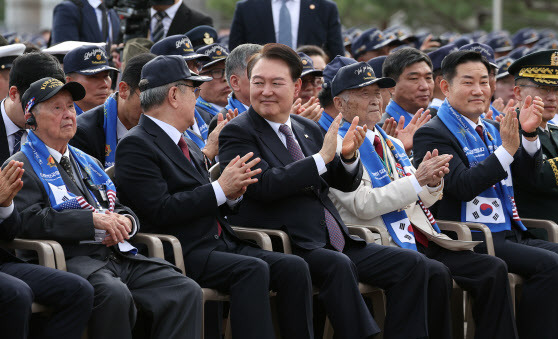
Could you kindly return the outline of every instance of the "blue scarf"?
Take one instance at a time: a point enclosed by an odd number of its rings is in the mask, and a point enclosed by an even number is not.
[[[491,103],[490,107],[490,111],[491,109],[493,113],[493,120],[496,120],[496,117],[502,115],[502,113],[493,107]]]
[[[327,131],[334,120],[335,119],[330,116],[324,111],[323,111],[320,119],[318,122],[319,125],[326,131]]]
[[[197,146],[202,150],[208,137],[208,127],[207,125],[197,110],[195,110],[194,113],[196,122],[200,131],[201,139],[195,132],[190,129],[188,129],[182,134],[186,137],[195,142]]]
[[[196,107],[203,110],[208,112],[211,116],[216,116],[220,111],[219,109],[215,107],[210,103],[206,101],[205,101],[200,95],[196,101]]]
[[[115,161],[115,152],[117,144],[117,102],[115,99],[115,95],[113,94],[107,98],[104,104],[104,120],[103,127],[105,135],[105,160],[104,167],[107,168],[114,165]]]
[[[405,117],[405,120],[404,127],[407,127],[413,117],[414,116],[407,112],[393,100],[390,100],[389,104],[387,105],[385,110],[390,116],[394,118],[396,122],[399,122],[399,120],[401,116]]]
[[[243,103],[238,100],[234,97],[233,93],[231,92],[228,97],[228,103],[225,107],[227,110],[228,111],[229,109],[234,111],[235,107],[237,109],[239,114],[240,114],[246,111],[247,110]]]
[[[472,200],[462,202],[461,211],[461,221],[476,222],[486,224],[494,233],[511,229],[511,219],[521,230],[526,230],[518,215],[514,197],[511,174],[511,170],[509,167],[505,169],[508,175],[505,179],[486,190]],[[476,132],[460,113],[453,108],[446,99],[438,111],[437,115],[459,142],[467,157],[470,168],[474,167],[484,160],[498,148],[502,143],[500,135],[496,127],[481,120],[484,128],[483,133],[486,144],[481,140]]]
[[[81,115],[84,111],[76,104],[74,103],[75,110],[76,112],[76,116],[77,116]]]

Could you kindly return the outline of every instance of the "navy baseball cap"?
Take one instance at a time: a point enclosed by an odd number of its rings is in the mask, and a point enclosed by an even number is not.
[[[63,63],[64,72],[67,74],[72,73],[76,73],[84,75],[93,75],[105,71],[113,70],[118,71],[116,68],[109,66],[106,50],[102,47],[91,45],[84,45],[76,48],[70,51],[64,56]]]
[[[489,45],[478,43],[470,43],[472,44],[465,45],[459,48],[460,51],[473,51],[481,53],[488,61],[490,65],[496,68],[498,67],[496,63],[495,64],[494,51]]]
[[[507,56],[508,56],[516,60],[526,55],[530,52],[530,48],[529,48],[525,46],[521,46],[512,50]]]
[[[182,56],[186,60],[193,60],[197,59],[201,62],[210,61],[210,58],[203,54],[196,53],[190,40],[187,36],[181,35],[173,35],[160,40],[151,47],[150,52],[154,54],[159,56],[164,55],[168,56],[173,55],[177,55]]]
[[[509,57],[510,56],[506,56],[496,59],[496,62],[498,66],[498,71],[496,76],[496,80],[503,78],[509,75],[508,69],[515,60],[514,59]]]
[[[406,27],[396,26],[393,26],[389,27],[384,30],[384,34],[389,35],[393,34],[400,42],[406,42],[404,41],[408,39],[411,41],[416,40],[416,36],[408,29]]]
[[[463,36],[459,37],[451,42],[459,48],[465,45],[473,43],[473,40],[467,37]]]
[[[354,57],[356,59],[361,55],[368,51],[373,51],[381,48],[389,44],[393,40],[386,39],[383,32],[376,28],[372,28],[365,31],[352,42],[351,50]]]
[[[431,52],[427,54],[431,60],[432,64],[433,71],[437,71],[437,70],[441,69],[441,65],[443,60],[447,55],[456,51],[458,51],[458,47],[454,44],[450,43]]]
[[[167,56],[158,56],[144,65],[141,72],[141,79],[139,85],[140,91],[143,91],[161,86],[181,80],[190,80],[194,82],[194,86],[199,86],[202,82],[211,81],[213,78],[206,76],[200,76],[195,73],[190,71],[184,59],[178,55],[169,55]]]
[[[518,31],[512,36],[512,40],[514,45],[514,47],[516,47],[520,45],[529,44],[535,42],[539,40],[539,35],[537,31],[535,29],[531,28],[523,28]]]
[[[206,25],[202,25],[194,28],[184,34],[186,36],[190,39],[194,49],[197,51],[199,48],[217,43],[218,37],[217,31],[213,27]]]
[[[322,85],[323,88],[331,88],[331,83],[338,71],[341,67],[352,64],[357,63],[357,61],[351,58],[338,55],[331,61],[327,64],[323,71],[323,78],[324,82]]]
[[[378,56],[380,57],[376,57],[369,60],[367,62],[372,68],[373,69],[375,74],[377,75],[381,75],[383,74],[382,71],[383,64],[387,56]]]
[[[219,62],[225,62],[229,54],[229,52],[227,48],[219,44],[213,44],[198,48],[197,53],[206,55],[211,59],[208,61],[202,62],[203,67],[209,66]]]
[[[32,83],[28,89],[26,90],[21,99],[22,107],[25,113],[29,113],[34,106],[51,98],[62,90],[68,90],[74,101],[78,101],[84,98],[86,94],[84,87],[79,82],[69,82],[65,84],[59,80],[51,77],[46,77]]]
[[[511,39],[508,35],[504,34],[497,34],[499,35],[495,35],[488,39],[485,43],[489,46],[495,51],[493,52],[504,52],[511,51],[513,48],[513,43]]]
[[[349,89],[361,88],[367,86],[377,83],[380,88],[388,88],[393,87],[397,84],[393,79],[385,77],[386,78],[377,78],[371,66],[364,62],[356,63],[341,67],[332,81],[331,88],[333,98],[343,91]]]
[[[299,52],[298,51],[297,55],[301,58],[302,66],[303,64],[303,69],[301,74],[301,78],[307,75],[309,75],[322,76],[323,72],[314,68],[312,59],[307,55],[305,53]]]

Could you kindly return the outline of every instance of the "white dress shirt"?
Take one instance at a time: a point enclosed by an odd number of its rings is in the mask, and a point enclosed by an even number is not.
[[[312,156],[316,164],[317,169],[319,174],[321,175],[327,172],[327,168],[325,162],[320,154],[317,153]],[[270,121],[265,119],[271,127],[275,132],[285,147],[287,148],[287,140],[285,135],[279,131],[279,127],[283,124],[279,123]],[[357,151],[357,159],[353,162],[351,164],[347,164],[343,161],[341,161],[347,172],[351,173],[357,168],[358,162],[360,155]],[[296,143],[300,145],[292,129],[291,121],[290,116],[285,123],[291,130],[293,134],[293,138]]]
[[[494,152],[500,163],[504,169],[508,168],[514,160],[513,156],[502,146],[499,146]],[[538,137],[535,141],[529,141],[522,135],[521,140],[523,147],[531,157],[540,149],[540,141]],[[481,120],[481,118],[478,119],[478,124],[469,119],[465,116],[463,116],[469,124],[473,130],[479,125],[483,127]]]
[[[297,43],[298,33],[300,14],[300,0],[287,0],[286,5],[289,11],[291,19],[291,24],[292,42],[293,44],[292,48],[297,48]],[[279,39],[279,18],[283,0],[272,0],[272,11],[274,26],[276,41],[280,40]]]
[[[11,215],[11,214],[14,210],[14,206],[13,201],[10,206],[6,207],[0,207],[0,223],[1,223]]]
[[[164,11],[167,15],[163,20],[164,33],[163,38],[167,37],[167,34],[171,24],[178,10],[182,3],[182,0],[181,0],[176,3]],[[150,28],[151,26],[150,32],[153,32],[157,24],[157,19],[154,15],[158,12],[152,8],[150,10],[151,19]]]
[[[95,9],[96,16],[99,27],[100,32],[102,33],[102,13],[101,9],[98,8],[99,6],[102,2],[101,0],[88,0],[89,4]],[[109,13],[107,8],[108,33],[108,39],[112,41],[112,26]],[[106,48],[109,49],[110,51],[110,48]]]
[[[118,142],[125,136],[128,131],[128,130],[120,120],[118,117],[117,122],[117,140]]]
[[[165,122],[148,115],[145,115],[149,118],[161,128],[171,139],[179,148],[178,143],[183,135],[173,126]],[[218,181],[212,181],[212,185],[217,202],[217,205],[220,206],[226,202],[229,206],[233,206],[241,200],[242,196],[235,200],[231,200],[227,198]]]
[[[15,143],[15,135],[13,135],[21,129],[10,120],[5,109],[5,99],[1,101],[0,107],[2,116],[6,132],[9,149],[9,154],[12,155]],[[27,130],[22,136],[20,145],[23,145],[27,139]]]

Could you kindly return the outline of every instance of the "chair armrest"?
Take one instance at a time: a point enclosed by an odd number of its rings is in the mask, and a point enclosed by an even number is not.
[[[145,244],[148,249],[148,255],[151,257],[156,257],[164,259],[164,252],[162,242],[158,237],[148,234],[142,233],[138,233],[132,238],[132,242],[135,243]]]
[[[375,243],[375,238],[371,230],[365,227],[357,226],[347,226],[349,233],[349,234],[357,236],[368,243]]]
[[[558,241],[558,225],[554,221],[548,220],[539,219],[521,218],[522,221],[525,226],[529,228],[539,228],[547,230],[548,239],[550,242],[557,243]]]
[[[470,229],[478,230],[483,232],[485,239],[487,249],[487,253],[490,255],[495,256],[495,254],[492,236],[490,229],[485,225],[484,224],[468,222],[461,222]]]
[[[180,269],[185,276],[185,267],[182,249],[179,240],[175,237],[171,235],[162,234],[144,233],[138,233],[140,234],[158,238],[162,242],[167,242],[171,244],[173,251],[174,258],[175,262],[174,265]],[[135,237],[137,237],[137,233]],[[164,259],[164,254],[163,257]]]
[[[53,251],[51,245],[46,241],[40,240],[18,239],[13,240],[9,242],[5,241],[0,241],[0,247],[11,249],[31,250],[37,252],[39,264],[43,266],[52,268],[56,268],[56,263]]]
[[[266,229],[256,228],[248,228],[244,227],[234,226],[233,229],[236,233],[239,230],[250,230],[262,232],[266,234],[270,237],[276,237],[280,239],[283,247],[283,253],[288,254],[292,254],[292,249],[289,236],[283,231],[279,230]]]
[[[473,240],[472,239],[472,238],[470,230],[467,226],[457,222],[441,220],[436,221],[441,231],[442,230],[454,232],[458,235],[457,236],[458,240],[469,241]]]
[[[260,248],[264,250],[273,251],[271,240],[269,236],[265,233],[260,231],[244,229],[234,229],[237,236],[241,239],[248,240],[252,240],[256,242]]]
[[[376,233],[380,235],[381,244],[385,246],[389,246],[390,244],[390,237],[389,233],[385,227],[384,227],[369,225],[368,225],[346,224],[347,227],[352,226],[350,227],[356,226],[360,227],[364,227],[371,231],[371,232]]]
[[[44,242],[48,243],[51,247],[53,252],[56,264],[56,267],[58,270],[67,271],[67,269],[64,252],[62,246],[57,241],[51,240],[44,240]]]

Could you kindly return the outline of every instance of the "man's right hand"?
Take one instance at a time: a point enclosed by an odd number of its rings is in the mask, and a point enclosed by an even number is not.
[[[256,158],[249,160],[254,156],[253,152],[249,152],[244,157],[237,156],[229,163],[220,176],[218,180],[217,180],[227,199],[232,200],[237,199],[245,193],[248,185],[255,183],[259,180],[251,177],[261,173],[261,169],[252,170],[251,168],[260,162],[261,158]]]
[[[422,162],[418,167],[415,173],[415,176],[421,187],[427,185],[433,187],[438,185],[445,174],[449,173],[449,162],[453,156],[448,154],[439,155],[437,149],[434,149],[431,154],[429,150],[424,157]]]
[[[323,160],[326,165],[334,159],[337,148],[337,136],[340,125],[342,119],[342,115],[343,114],[339,113],[330,126],[324,138],[323,145],[319,153]]]
[[[520,145],[520,139],[518,125],[518,120],[516,112],[510,112],[503,117],[500,123],[500,133],[502,141],[502,145],[511,156],[514,156]]]
[[[21,178],[24,172],[23,168],[23,163],[13,160],[0,172],[0,207],[7,207],[11,205],[12,201],[15,196],[21,189],[23,185]]]
[[[120,218],[118,214],[108,211],[104,213],[93,213],[93,223],[95,228],[100,230],[104,230],[108,235],[106,239],[102,242],[109,247],[125,240],[129,239],[129,234],[131,231],[131,225],[132,224],[121,218]]]

